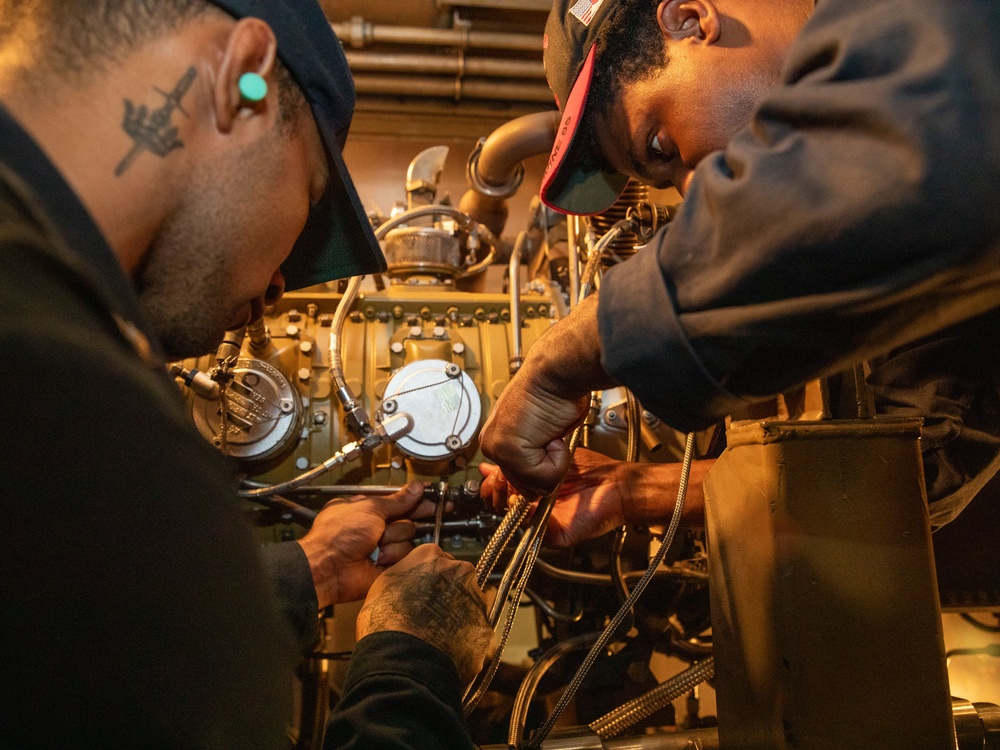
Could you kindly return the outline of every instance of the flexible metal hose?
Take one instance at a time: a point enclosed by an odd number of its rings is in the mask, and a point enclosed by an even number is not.
[[[618,236],[624,232],[635,231],[635,222],[630,219],[623,219],[612,226],[610,230],[591,248],[586,267],[581,280],[579,298],[580,302],[593,291],[594,287],[593,281],[601,258],[605,250]]]
[[[562,658],[573,651],[590,647],[600,636],[599,631],[578,635],[555,644],[538,659],[527,673],[519,688],[512,709],[508,737],[508,744],[513,747],[520,747],[522,740],[530,704],[544,675]]]
[[[290,480],[277,484],[249,489],[242,489],[238,490],[238,496],[244,498],[253,498],[278,494],[291,490],[314,479],[334,467],[344,463],[353,455],[360,455],[360,446],[356,443],[351,443],[343,450],[339,451],[322,463]]]
[[[530,503],[522,496],[518,496],[514,504],[509,509],[502,522],[490,539],[476,566],[477,583],[482,589],[493,570],[499,558],[508,545],[510,540],[527,515],[530,509]]]
[[[496,651],[485,674],[481,676],[479,683],[463,703],[464,716],[468,717],[486,692],[494,677],[502,660],[502,656],[507,644],[520,600],[527,585],[531,570],[541,548],[544,533],[533,537],[528,554],[524,562],[524,572],[519,578],[509,599],[510,605],[501,630],[501,634]]]
[[[664,682],[643,695],[626,703],[591,723],[589,727],[603,739],[611,738],[662,708],[714,675],[714,657],[708,657]]]
[[[531,739],[528,748],[539,748],[559,717],[578,691],[586,675],[606,646],[645,589],[663,560],[674,539],[683,511],[694,448],[694,432],[687,435],[677,498],[670,524],[659,549],[645,573],[631,593],[625,605],[619,610],[590,651],[571,682],[560,698],[559,702],[540,730]]]

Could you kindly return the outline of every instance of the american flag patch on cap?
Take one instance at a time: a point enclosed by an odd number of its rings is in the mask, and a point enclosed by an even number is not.
[[[580,0],[569,9],[569,13],[573,15],[586,26],[588,26],[596,12],[605,0]]]

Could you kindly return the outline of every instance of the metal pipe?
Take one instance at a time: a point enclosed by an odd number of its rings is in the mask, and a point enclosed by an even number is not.
[[[544,66],[540,60],[501,59],[429,54],[407,54],[347,51],[346,56],[351,72],[399,72],[403,73],[534,79],[545,80]]]
[[[524,160],[539,154],[548,154],[555,140],[560,118],[559,111],[554,110],[523,115],[500,126],[483,141],[477,161],[475,173],[482,183],[498,188],[504,186],[510,181]],[[548,103],[553,100],[549,91]]]
[[[293,489],[287,494],[308,495],[351,496],[355,495],[380,496],[393,494],[402,490],[406,486],[370,485],[309,485]],[[268,486],[267,484],[251,480],[244,480],[243,485],[251,488]]]
[[[500,126],[485,139],[481,139],[469,157],[466,169],[466,177],[470,188],[462,197],[459,204],[461,210],[488,226],[497,236],[502,232],[507,218],[507,199],[519,189],[524,173],[523,160],[541,154],[548,154],[554,142],[559,120],[558,111],[548,111],[521,116]]]
[[[579,243],[580,225],[579,216],[571,215],[567,217],[567,230],[568,264],[570,287],[570,307],[571,311],[577,306],[580,295]]]
[[[536,564],[536,568],[543,573],[558,580],[587,585],[596,585],[607,586],[614,585],[614,581],[609,575],[570,570],[555,566],[540,557]],[[709,581],[709,573],[691,568],[672,566],[659,568],[656,572],[655,578],[668,578],[696,584],[704,585]],[[640,579],[645,571],[630,571],[623,576],[626,583]]]
[[[594,735],[590,732],[579,735],[579,742],[574,742],[574,736],[568,734],[542,743],[542,750],[592,750],[596,747],[606,750],[695,750],[720,750],[718,728],[709,728],[679,732],[662,732],[653,734],[606,740],[597,739],[598,744],[594,745]],[[481,746],[481,750],[510,750],[510,744],[494,744]],[[579,728],[583,731],[587,728]]]
[[[397,76],[386,76],[360,74],[353,76],[356,93],[361,94],[396,96],[420,96],[446,98],[460,102],[463,98],[526,102],[552,103],[552,95],[547,86],[542,84],[513,84],[495,80],[477,79],[444,79],[422,76],[413,76],[402,79]]]
[[[521,257],[527,238],[527,231],[521,231],[518,235],[509,262],[508,273],[509,277],[510,315],[510,324],[512,347],[511,356],[509,362],[509,370],[511,377],[519,370],[523,360],[523,352],[520,309],[520,273]]]
[[[357,49],[363,48],[367,45],[380,43],[443,46],[464,49],[476,48],[509,50],[542,53],[543,47],[542,35],[533,34],[473,31],[468,29],[439,29],[383,25],[370,23],[359,17],[353,17],[350,22],[332,23],[331,27],[340,40]]]

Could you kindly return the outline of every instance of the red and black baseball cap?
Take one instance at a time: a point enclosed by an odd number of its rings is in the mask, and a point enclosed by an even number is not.
[[[276,35],[278,56],[302,90],[308,102],[326,150],[330,172],[329,186],[321,201],[311,211],[305,229],[281,269],[286,281],[286,289],[292,290],[341,278],[386,271],[386,262],[341,155],[353,114],[355,102],[354,85],[342,47],[316,0],[208,0],[236,18],[253,17],[266,21]]]
[[[556,0],[546,25],[544,40],[544,60],[547,79],[563,115],[541,185],[541,199],[548,206],[564,213],[583,215],[598,213],[610,207],[624,190],[629,177],[616,171],[605,171],[589,151],[592,147],[588,137],[581,137],[581,126],[586,116],[586,107],[594,74],[596,43],[603,24],[617,0]]]

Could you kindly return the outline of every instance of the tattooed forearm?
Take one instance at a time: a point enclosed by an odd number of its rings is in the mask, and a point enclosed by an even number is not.
[[[171,92],[166,92],[158,88],[153,89],[165,98],[164,104],[157,110],[150,112],[146,105],[137,106],[129,99],[124,99],[125,111],[122,127],[134,142],[134,146],[116,167],[115,176],[121,176],[145,149],[161,157],[165,156],[174,150],[183,147],[183,142],[177,138],[178,128],[170,124],[175,108],[186,115],[181,105],[181,100],[190,88],[197,75],[195,67],[189,67]]]

